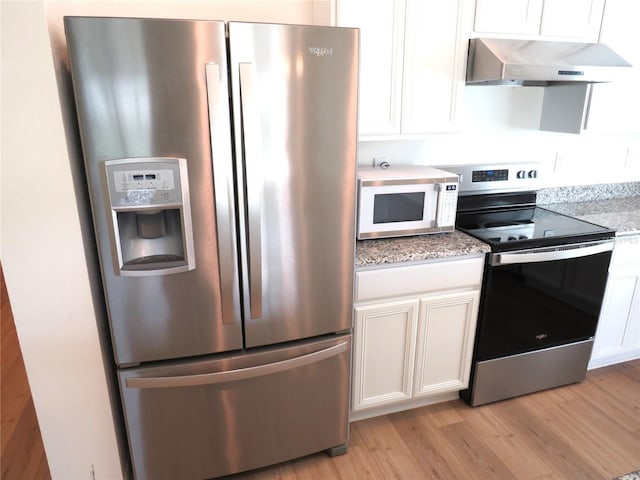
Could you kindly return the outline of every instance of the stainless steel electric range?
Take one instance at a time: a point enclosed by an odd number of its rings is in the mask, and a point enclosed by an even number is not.
[[[536,195],[541,183],[542,168],[536,163],[448,166],[441,168],[460,174],[460,194],[455,227],[485,242],[492,248],[487,256],[469,388],[461,393],[461,397],[474,406],[584,380],[591,352],[607,278],[607,273],[613,247],[613,230],[536,206]]]

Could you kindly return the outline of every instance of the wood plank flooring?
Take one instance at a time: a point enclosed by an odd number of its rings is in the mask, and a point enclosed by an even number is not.
[[[640,359],[588,372],[587,379],[580,383],[474,408],[458,400],[351,423],[348,455],[331,458],[323,453],[229,477],[233,479],[332,480],[386,479],[499,480],[574,480],[609,479],[640,468]],[[50,475],[22,361],[4,282],[2,276],[1,385],[1,478],[8,480],[50,479]]]
[[[0,462],[0,478],[4,480],[42,480],[51,478],[31,395],[29,386],[16,332],[3,274],[0,265],[1,291],[1,322],[0,378],[0,435],[1,439]]]
[[[267,479],[299,480],[316,479],[428,479],[457,480],[466,479],[489,480],[573,480],[610,479],[640,468],[640,359],[588,372],[587,379],[580,383],[473,408],[458,400],[351,423],[348,455],[331,458],[322,453],[270,467],[232,476],[233,480],[246,479],[258,480]]]

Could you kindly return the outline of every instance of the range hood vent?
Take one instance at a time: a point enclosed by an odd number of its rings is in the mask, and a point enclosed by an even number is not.
[[[604,44],[484,38],[470,39],[467,72],[467,85],[506,85],[543,86],[561,83],[593,83],[608,82],[618,79],[630,69],[631,65]]]

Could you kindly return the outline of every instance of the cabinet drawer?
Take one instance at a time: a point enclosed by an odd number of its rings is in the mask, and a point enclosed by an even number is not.
[[[355,301],[359,302],[377,299],[412,295],[427,292],[473,287],[478,289],[481,285],[484,260],[484,256],[435,262],[425,264],[386,268],[356,272],[355,293]]]

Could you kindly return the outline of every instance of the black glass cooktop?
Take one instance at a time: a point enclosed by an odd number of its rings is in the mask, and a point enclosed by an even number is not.
[[[488,243],[494,251],[499,251],[567,244],[579,241],[595,240],[612,237],[615,233],[613,230],[536,206],[529,206],[501,209],[496,211],[468,212],[458,214],[456,226],[460,230]]]

